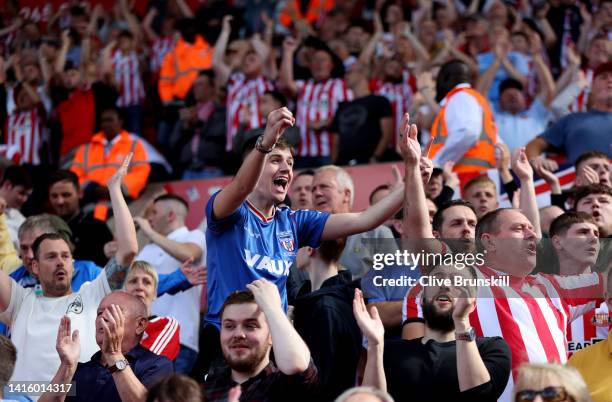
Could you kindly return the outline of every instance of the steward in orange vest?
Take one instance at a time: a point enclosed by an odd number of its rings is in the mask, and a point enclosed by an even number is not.
[[[172,49],[165,56],[162,62],[158,84],[158,90],[161,101],[165,104],[176,99],[184,99],[201,70],[211,69],[212,65],[213,49],[200,35],[196,35],[194,21],[191,19],[185,19],[180,21],[179,26],[181,37]]]
[[[116,109],[109,109],[102,112],[101,117],[101,126],[103,130],[92,137],[89,143],[79,146],[69,169],[78,176],[82,188],[86,187],[88,183],[93,182],[101,186],[106,186],[108,181],[121,165],[126,156],[133,151],[133,155],[128,172],[124,177],[122,187],[125,194],[134,199],[138,197],[146,185],[151,169],[143,143],[136,137],[121,128],[121,120]]]
[[[469,68],[464,63],[456,61],[450,61],[441,68],[436,86],[438,100],[446,99],[434,120],[431,130],[431,137],[428,158],[433,159],[446,143],[448,136],[446,113],[447,105],[453,96],[461,92],[467,93],[474,98],[482,109],[482,125],[479,136],[475,144],[465,152],[463,156],[455,163],[454,171],[458,173],[481,173],[496,166],[494,145],[497,141],[497,128],[495,124],[494,117],[487,100],[475,90],[467,86],[456,86],[463,83],[467,83],[469,79]]]

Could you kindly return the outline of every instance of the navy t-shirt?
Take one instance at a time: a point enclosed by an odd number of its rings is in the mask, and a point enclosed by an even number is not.
[[[574,164],[578,157],[584,153],[595,150],[605,153],[612,159],[612,113],[594,110],[586,113],[573,113],[564,117],[539,136],[551,145],[566,154],[568,159],[568,163]]]

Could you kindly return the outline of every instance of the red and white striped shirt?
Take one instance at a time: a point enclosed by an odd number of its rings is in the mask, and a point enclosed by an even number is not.
[[[238,72],[231,75],[228,80],[227,87],[227,125],[226,150],[231,151],[234,138],[238,131],[243,116],[248,116],[248,121],[245,122],[247,130],[262,127],[266,116],[262,116],[259,107],[259,103],[260,99],[265,92],[274,89],[272,82],[264,76],[260,75],[253,79],[247,79],[244,74]]]
[[[180,349],[180,325],[173,317],[155,317],[150,319],[140,344],[145,348],[158,355],[164,356],[173,362],[176,358]]]
[[[516,369],[524,362],[556,362],[565,363],[567,359],[567,347],[566,336],[567,324],[594,309],[603,292],[603,281],[599,274],[594,273],[574,276],[561,276],[545,274],[530,275],[524,279],[510,277],[510,287],[492,286],[478,286],[475,311],[470,315],[470,323],[475,330],[477,335],[486,337],[499,336],[504,338],[510,347],[512,358],[513,377]],[[421,296],[423,288],[419,284],[408,291],[404,305],[404,319],[422,318]],[[482,279],[500,278],[507,275],[487,267],[482,266],[475,268],[477,278]],[[499,401],[510,401],[514,378],[511,377]]]
[[[607,339],[611,325],[601,326],[596,326],[593,320],[596,314],[603,314],[607,316],[609,315],[607,305],[604,301],[596,310],[591,311],[569,323],[567,330],[568,352],[568,358],[575,352],[600,341]]]
[[[174,44],[174,39],[171,35],[166,37],[158,37],[152,42],[150,50],[151,57],[150,62],[150,70],[155,73],[159,72],[164,58],[167,53],[173,48]]]
[[[401,125],[401,121],[404,114],[409,111],[412,105],[414,95],[417,91],[416,86],[416,78],[407,71],[404,71],[402,82],[398,83],[386,82],[380,79],[373,80],[370,85],[374,94],[383,96],[387,98],[391,104],[392,108],[394,126],[394,135],[388,146],[394,149],[399,140]]]
[[[20,163],[24,163],[38,165],[41,163],[40,156],[40,151],[42,144],[44,127],[39,110],[36,108],[28,111],[15,112],[7,118],[5,131],[6,135],[5,139],[5,143],[14,154],[18,154]]]
[[[582,90],[574,101],[570,105],[568,110],[572,113],[583,112],[587,112],[588,100],[590,95],[593,77],[594,70],[590,69],[583,70],[586,79],[588,83],[588,86]]]
[[[331,123],[340,102],[352,100],[353,96],[351,91],[347,89],[343,79],[331,78],[325,81],[316,82],[312,79],[306,81],[302,80],[295,81],[298,89],[296,123],[300,131],[300,135],[301,139],[298,151],[298,155],[304,157],[308,156],[313,157],[323,157],[331,155],[332,142],[331,133],[327,130],[316,131],[308,127],[310,122],[318,122],[323,120],[327,120]]]
[[[112,64],[114,72],[114,77],[119,86],[119,97],[116,104],[119,107],[127,107],[141,104],[145,97],[144,86],[142,80],[140,69],[140,63],[136,52],[133,51],[126,55],[119,50],[115,50],[112,56]]]

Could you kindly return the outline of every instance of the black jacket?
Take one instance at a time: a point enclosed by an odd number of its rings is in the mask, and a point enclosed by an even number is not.
[[[294,326],[309,347],[313,359],[318,369],[322,396],[321,401],[332,401],[345,390],[354,386],[357,366],[362,346],[362,338],[360,330],[353,315],[352,304],[354,296],[354,289],[358,287],[359,281],[352,282],[351,271],[341,271],[339,274],[324,281],[320,289],[314,292],[310,292],[311,285],[309,280],[304,284],[298,296],[294,301]]]

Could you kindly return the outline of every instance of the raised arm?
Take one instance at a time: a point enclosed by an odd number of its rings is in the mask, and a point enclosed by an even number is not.
[[[267,320],[272,340],[272,346],[274,353],[276,365],[280,371],[287,375],[292,375],[302,373],[308,368],[310,360],[310,352],[306,344],[297,332],[287,317],[283,310],[278,289],[275,285],[264,279],[259,279],[247,285],[247,287],[253,294],[257,304],[264,314]]]
[[[176,0],[176,3],[183,17],[188,18],[194,18],[195,14],[194,16],[193,10],[190,7],[186,2],[185,0]]]
[[[483,96],[487,97],[492,84],[494,80],[495,76],[497,72],[501,66],[501,61],[505,56],[503,50],[499,44],[497,44],[494,49],[494,54],[495,56],[493,61],[485,72],[479,77],[476,87],[477,91],[481,93]]]
[[[67,54],[69,49],[71,45],[71,41],[68,30],[63,30],[61,36],[61,46],[55,61],[54,70],[56,74],[61,74],[63,71],[65,66]]]
[[[553,99],[555,90],[555,83],[548,67],[542,57],[542,46],[540,38],[536,32],[531,35],[531,47],[532,59],[535,66],[537,78],[540,86],[540,90],[538,96],[545,107],[548,107],[551,103]]]
[[[521,186],[520,197],[520,208],[523,213],[531,222],[536,233],[537,239],[541,238],[541,233],[539,211],[533,178],[533,169],[530,164],[524,148],[521,148],[515,151],[512,160],[512,170],[516,173],[519,178]]]
[[[460,392],[464,392],[471,389],[491,381],[491,377],[477,347],[476,341],[456,340],[456,350],[457,372]],[[469,320],[469,315],[475,308],[475,299],[472,297],[456,298],[456,305],[453,312],[453,319],[456,333],[465,333],[471,326]]]
[[[254,189],[263,170],[266,154],[255,150],[247,156],[235,177],[216,197],[213,204],[213,210],[215,219],[221,219],[228,216],[238,209],[241,204]],[[265,130],[263,136],[262,147],[268,149],[275,145],[286,129],[294,124],[295,120],[292,114],[287,108],[283,107],[272,112],[268,116]]]
[[[10,303],[11,297],[11,286],[12,286],[11,282],[12,280],[4,270],[0,269],[0,312],[5,311],[8,307]],[[6,207],[6,201],[2,198],[0,198],[0,218],[5,227],[5,218],[4,211]],[[14,250],[10,237],[6,236],[6,248],[12,249]],[[6,249],[3,246],[2,249]],[[8,235],[8,232],[5,233]]]
[[[368,341],[366,365],[362,385],[365,386],[370,386],[386,392],[386,379],[383,362],[384,348],[384,327],[376,307],[372,307],[368,314],[364,301],[362,292],[358,289],[355,289],[355,294],[353,302],[353,312],[358,325],[362,333]]]
[[[222,30],[214,46],[213,58],[212,62],[216,77],[216,82],[218,87],[225,87],[231,73],[231,68],[224,62],[224,58],[231,32],[231,22],[233,18],[231,15],[224,15],[222,22]]]
[[[60,360],[60,365],[56,373],[51,381],[51,384],[70,384],[76,371],[81,351],[79,335],[79,330],[71,331],[71,319],[67,316],[63,316],[60,321],[56,341],[56,347]],[[51,393],[44,393],[39,400],[41,402],[64,402],[66,394]]]
[[[180,261],[185,261],[189,259],[192,259],[196,261],[200,260],[203,254],[202,247],[194,243],[186,242],[180,242],[174,241],[155,231],[151,226],[148,220],[141,217],[135,217],[134,221],[139,227],[142,233],[150,240],[159,246],[171,256]]]
[[[331,240],[371,230],[382,224],[402,207],[402,202],[404,199],[404,186],[400,186],[391,193],[390,195],[363,211],[358,213],[348,213],[332,214],[326,223],[320,240]],[[402,146],[407,147],[408,141],[415,141],[418,147],[418,142],[416,138],[418,131],[416,125],[409,125],[409,114],[406,113],[402,121]]]
[[[149,41],[155,41],[158,37],[157,33],[153,30],[152,25],[154,19],[158,14],[157,8],[153,7],[146,14],[144,19],[142,25],[143,32]]]
[[[121,188],[122,179],[126,175],[132,155],[130,153],[124,160],[122,165],[108,182],[108,188],[113,212],[115,220],[115,237],[117,241],[117,249],[116,258],[117,264],[109,264],[105,269],[110,287],[114,290],[122,287],[126,272],[132,262],[138,251],[138,246],[136,232],[134,222],[122,193]]]
[[[282,90],[294,97],[297,93],[297,88],[293,72],[293,58],[298,46],[297,41],[291,37],[286,37],[283,43],[283,51],[282,58],[279,81],[279,85]]]

